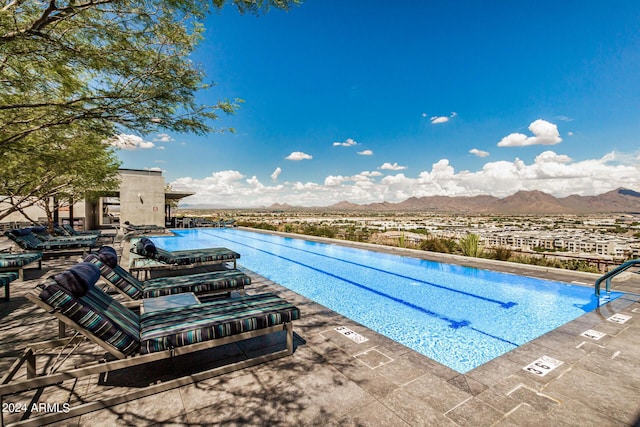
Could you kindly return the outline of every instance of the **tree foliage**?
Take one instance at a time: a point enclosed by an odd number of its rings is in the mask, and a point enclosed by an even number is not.
[[[480,238],[478,234],[471,233],[464,237],[460,239],[460,247],[463,255],[473,257],[477,257],[481,256],[483,251],[480,245]]]
[[[193,0],[8,0],[0,8],[0,179],[6,199],[19,211],[34,203],[33,198],[45,201],[52,195],[75,195],[83,185],[98,185],[101,176],[106,186],[112,185],[117,166],[114,153],[104,141],[125,130],[142,134],[161,130],[202,134],[215,130],[210,123],[222,112],[233,113],[239,101],[223,99],[212,105],[199,104],[196,99],[197,91],[209,88],[203,70],[188,58],[204,34],[203,19],[211,8],[221,9],[226,0],[214,0],[210,3]],[[273,8],[289,9],[298,0],[237,0],[232,2],[241,13],[261,13]],[[0,211],[0,220],[9,213]]]
[[[119,164],[112,149],[99,142],[89,140],[100,136],[80,129],[69,128],[66,132],[41,143],[26,139],[11,150],[5,150],[0,162],[2,169],[0,176],[0,187],[2,191],[0,208],[0,220],[17,211],[22,212],[27,207],[37,205],[48,211],[49,200],[54,197],[61,201],[61,206],[71,200],[78,200],[84,197],[88,190],[98,191],[117,188],[118,184],[117,172]]]

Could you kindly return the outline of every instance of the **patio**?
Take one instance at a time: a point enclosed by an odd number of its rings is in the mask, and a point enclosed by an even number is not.
[[[640,305],[635,296],[623,297],[575,320],[480,367],[462,375],[252,272],[247,272],[253,279],[247,293],[271,291],[296,304],[302,310],[302,318],[294,323],[295,350],[292,356],[103,409],[58,423],[62,425],[364,425],[513,426],[559,426],[563,425],[632,426],[640,423]],[[277,343],[267,338],[259,338],[207,352],[160,363],[140,369],[110,373],[51,388],[43,393],[37,391],[4,397],[3,416],[5,425],[19,420],[26,414],[21,408],[10,414],[8,403],[31,406],[33,402],[49,404],[41,410],[63,411],[65,401],[69,407],[134,390],[143,385],[191,374],[206,366],[230,363],[245,354],[265,351]],[[24,294],[45,278],[76,262],[79,256],[44,260],[42,270],[25,270],[25,282],[12,282],[10,302],[0,303],[0,342],[0,369],[5,373],[27,344],[57,337],[57,321],[25,299]],[[570,282],[594,283],[596,275],[473,260],[478,266]],[[542,377],[523,369],[544,356],[564,362]],[[102,352],[93,345],[82,345],[73,363],[86,362]],[[358,344],[334,329],[341,326],[347,327],[369,340]],[[598,340],[580,335],[589,329],[607,334]],[[623,324],[608,320],[614,313],[630,316]],[[34,411],[30,418],[45,414]]]

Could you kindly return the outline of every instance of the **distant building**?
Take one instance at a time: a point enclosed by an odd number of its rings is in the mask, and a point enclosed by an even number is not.
[[[194,193],[175,192],[167,191],[164,178],[161,171],[126,169],[120,169],[120,189],[105,194],[96,200],[83,200],[57,210],[57,221],[61,223],[73,223],[77,229],[95,229],[115,226],[121,222],[128,221],[133,224],[152,224],[160,226],[165,226],[172,223],[172,217],[171,206],[181,199]],[[30,207],[25,211],[29,216],[41,222],[47,221],[45,211],[37,207]],[[6,224],[26,225],[27,220],[21,213],[14,213],[2,221]]]

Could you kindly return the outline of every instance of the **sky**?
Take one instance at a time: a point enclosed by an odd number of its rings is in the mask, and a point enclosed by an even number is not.
[[[199,102],[212,104],[221,99],[243,99],[240,110],[211,124],[220,130],[234,128],[236,132],[216,132],[203,136],[176,134],[124,135],[118,154],[124,168],[160,170],[174,190],[195,192],[180,204],[233,208],[261,207],[283,202],[296,206],[327,206],[344,200],[354,203],[399,202],[411,197],[491,195],[502,198],[523,190],[539,190],[558,197],[599,194],[622,187],[640,191],[640,1],[624,0],[613,3],[585,1],[419,1],[309,0],[287,12],[275,9],[261,16],[240,15],[230,6],[207,17],[205,38],[191,58],[203,68],[214,87],[198,95]]]

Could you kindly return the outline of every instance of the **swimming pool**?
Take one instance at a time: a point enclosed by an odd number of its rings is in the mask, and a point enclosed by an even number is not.
[[[551,281],[340,246],[228,228],[214,229],[173,229],[176,236],[151,238],[155,244],[168,250],[192,249],[223,246],[240,253],[243,266],[457,371],[464,373],[596,308],[599,303],[592,288]],[[622,295],[612,293],[611,300]]]

